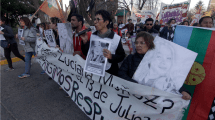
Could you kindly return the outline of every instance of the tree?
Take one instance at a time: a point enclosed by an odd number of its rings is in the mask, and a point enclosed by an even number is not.
[[[158,9],[158,6],[160,6],[160,1],[158,0],[148,0],[145,2],[144,9],[149,10]]]
[[[18,23],[18,16],[23,16],[25,14],[33,14],[35,12],[42,2],[43,1],[33,0],[1,0],[1,13],[2,15],[6,15],[7,19],[8,17],[9,24],[13,27],[15,27]]]
[[[203,8],[204,5],[202,1],[201,0],[196,4],[195,9],[198,10],[201,8],[199,7],[203,7],[200,9],[204,10],[204,6]]]

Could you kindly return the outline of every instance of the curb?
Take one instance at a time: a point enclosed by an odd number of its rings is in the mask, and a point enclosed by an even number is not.
[[[13,64],[15,62],[21,61],[21,59],[17,57],[13,58],[11,58]],[[0,63],[0,65],[4,65],[8,64],[7,60],[1,60]],[[22,56],[25,57],[25,55]],[[31,57],[34,58],[34,56]]]

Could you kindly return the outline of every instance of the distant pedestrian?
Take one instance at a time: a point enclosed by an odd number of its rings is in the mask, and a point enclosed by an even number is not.
[[[0,20],[0,25],[3,29],[4,28],[1,32],[0,30],[0,34],[2,34],[8,42],[8,47],[6,48],[4,48],[4,53],[8,63],[8,69],[7,67],[6,71],[13,71],[14,69],[12,65],[12,62],[10,54],[11,52],[12,51],[15,56],[23,60],[24,62],[25,60],[25,58],[20,54],[18,49],[17,42],[15,40],[12,28],[9,26],[4,23],[6,23],[6,19],[5,17],[1,17]]]
[[[128,19],[128,24],[127,24],[123,27],[121,28],[123,29],[127,28],[127,29],[131,36],[132,34],[133,36],[134,24],[132,23],[132,19]]]

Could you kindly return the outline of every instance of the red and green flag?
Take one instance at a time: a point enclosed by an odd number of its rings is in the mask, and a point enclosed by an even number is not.
[[[198,53],[198,55],[195,61],[196,62],[193,66],[185,82],[187,84],[183,85],[191,92],[192,98],[191,102],[184,114],[183,120],[205,120],[209,119],[210,120],[213,116],[209,114],[212,108],[212,103],[214,102],[215,96],[215,31],[212,30],[214,29],[210,29],[195,27],[177,26],[175,30],[174,38],[173,42],[189,49],[197,53]]]

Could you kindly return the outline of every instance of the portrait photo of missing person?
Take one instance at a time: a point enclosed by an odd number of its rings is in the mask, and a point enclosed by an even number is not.
[[[133,79],[138,81],[141,84],[156,88],[165,91],[177,94],[180,94],[178,90],[180,89],[184,82],[189,71],[192,66],[193,62],[194,62],[197,55],[197,54],[187,49],[175,44],[168,41],[161,38],[154,41],[155,45],[155,49],[148,51],[138,67],[133,77]]]
[[[73,39],[72,32],[72,30],[71,23],[59,23],[57,24],[58,26],[58,30],[60,42],[60,46],[61,48],[64,52],[65,53],[72,54],[74,52],[73,47],[73,42],[72,37]],[[69,34],[70,32],[71,34]]]
[[[53,35],[49,35],[49,40],[50,42],[54,42],[52,36]]]
[[[91,46],[90,50],[91,50],[88,58],[91,62],[92,61],[99,63],[105,63],[105,58],[103,54],[103,49],[107,49],[109,45],[108,43],[104,43],[99,41],[91,41]]]

